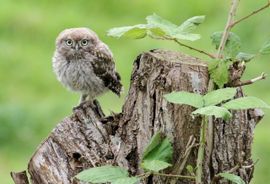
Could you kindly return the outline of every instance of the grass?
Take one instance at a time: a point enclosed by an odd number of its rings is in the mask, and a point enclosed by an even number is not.
[[[146,1],[140,0],[135,1],[115,0],[82,0],[78,1],[66,0],[53,1],[47,0],[36,1],[32,0],[22,1],[2,0],[0,8],[0,94],[0,171],[1,183],[7,184],[12,183],[9,175],[9,171],[19,171],[25,169],[28,161],[37,146],[49,133],[54,126],[64,117],[70,114],[72,107],[78,103],[79,95],[65,90],[56,80],[51,68],[51,59],[54,48],[55,38],[60,31],[69,27],[89,27],[96,31],[102,40],[108,44],[113,52],[115,57],[117,69],[122,77],[125,88],[125,94],[120,99],[111,93],[99,97],[102,106],[107,114],[111,111],[119,112],[128,89],[133,60],[142,52],[155,48],[163,48],[177,50],[196,56],[201,56],[187,49],[178,47],[175,43],[147,39],[134,41],[123,39],[118,40],[106,36],[106,30],[113,27],[143,23],[146,16],[154,12],[178,24],[189,17],[196,15],[207,15],[206,22],[199,27],[198,32],[202,35],[202,39],[190,44],[213,53],[214,51],[209,38],[212,32],[222,30],[225,24],[229,3],[223,2],[214,2],[210,0],[200,1],[192,0],[185,2],[176,0],[158,1],[150,0]],[[256,166],[253,183],[258,184],[270,180],[270,164],[269,129],[270,111],[266,111],[266,116],[256,128],[253,149],[253,158],[261,160]],[[255,53],[265,40],[269,38],[269,10],[241,24],[233,30],[241,36],[243,44],[243,51]],[[263,72],[269,73],[269,56],[259,58],[255,61],[248,64],[248,68],[244,78],[248,79],[256,76]],[[269,89],[270,91],[269,79],[244,88],[248,94],[259,97],[270,103]],[[265,2],[248,0],[241,2],[238,17],[246,14],[257,7],[261,6]]]

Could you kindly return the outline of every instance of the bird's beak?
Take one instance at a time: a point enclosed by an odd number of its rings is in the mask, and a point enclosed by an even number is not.
[[[77,42],[75,45],[75,50],[78,51],[79,49],[79,44]]]

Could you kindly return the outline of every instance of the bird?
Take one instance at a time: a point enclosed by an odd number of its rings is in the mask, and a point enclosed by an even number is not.
[[[79,104],[88,101],[94,101],[96,97],[110,90],[117,95],[120,96],[122,89],[121,79],[119,74],[116,70],[112,52],[106,44],[100,40],[97,34],[89,28],[83,27],[71,28],[63,30],[57,37],[56,40],[55,49],[52,60],[52,66],[58,80],[66,88],[71,91],[77,92],[81,94]]]

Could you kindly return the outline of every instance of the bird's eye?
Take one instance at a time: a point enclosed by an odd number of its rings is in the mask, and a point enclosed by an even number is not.
[[[67,46],[71,46],[73,43],[74,42],[70,39],[68,39],[65,41]]]
[[[81,41],[81,45],[84,46],[88,45],[88,40],[84,39]]]

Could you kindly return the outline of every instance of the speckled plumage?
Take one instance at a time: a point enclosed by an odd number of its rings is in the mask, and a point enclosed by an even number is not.
[[[60,33],[56,40],[56,49],[54,53],[53,60],[53,69],[56,75],[58,80],[67,88],[73,91],[80,92],[82,95],[82,100],[83,102],[88,95],[89,100],[93,100],[97,96],[105,92],[109,89],[118,95],[120,94],[122,87],[119,74],[115,70],[115,66],[112,54],[107,45],[101,41],[99,39],[95,32],[87,28],[72,28],[64,30]]]

